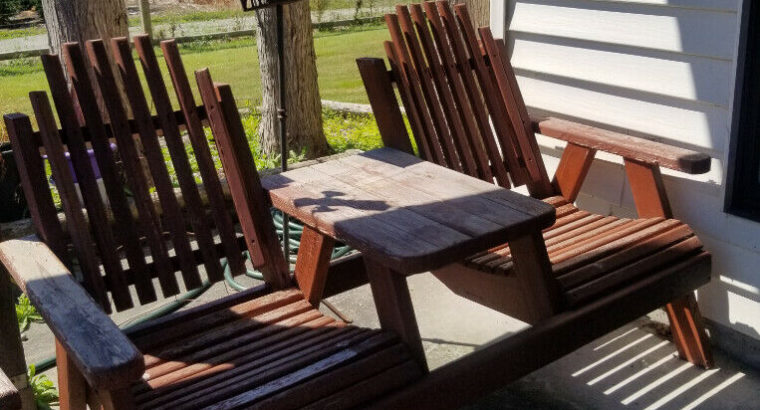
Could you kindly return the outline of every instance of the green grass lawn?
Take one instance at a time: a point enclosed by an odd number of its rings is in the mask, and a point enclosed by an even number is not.
[[[367,103],[366,96],[355,62],[356,58],[364,56],[384,56],[382,44],[388,37],[387,31],[382,25],[371,25],[339,31],[315,32],[315,41],[321,98],[348,102]],[[254,39],[249,38],[224,41],[214,41],[182,44],[181,51],[188,74],[199,68],[209,67],[215,81],[229,83],[241,105],[250,104],[255,105],[261,100],[259,67]],[[32,113],[27,93],[34,90],[48,90],[45,77],[38,58],[21,60],[13,60],[0,64],[0,113],[18,112]],[[168,72],[164,70],[166,80],[169,84]]]

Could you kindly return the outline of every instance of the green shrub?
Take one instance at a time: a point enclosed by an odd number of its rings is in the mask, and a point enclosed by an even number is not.
[[[58,406],[59,395],[53,382],[45,375],[36,375],[36,370],[34,365],[30,365],[28,369],[28,377],[29,383],[32,388],[36,404],[38,409],[52,409],[52,406]]]

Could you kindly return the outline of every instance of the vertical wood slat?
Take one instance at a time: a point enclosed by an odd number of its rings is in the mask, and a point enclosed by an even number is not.
[[[111,310],[104,282],[100,272],[100,268],[90,236],[87,230],[88,225],[85,219],[64,152],[64,148],[58,135],[58,131],[47,95],[43,92],[31,92],[29,96],[37,121],[41,136],[56,183],[62,203],[68,226],[77,228],[68,229],[77,254],[85,288],[108,314]]]
[[[42,59],[42,63],[63,130],[67,135],[67,147],[87,213],[90,224],[67,224],[68,230],[72,232],[78,230],[88,231],[88,226],[96,243],[100,259],[106,274],[106,285],[111,291],[115,306],[119,311],[133,307],[130,293],[117,250],[117,244],[109,225],[105,210],[105,206],[98,187],[79,123],[77,119],[59,57],[55,55],[44,55]],[[56,128],[50,136],[58,140],[56,146],[63,147]],[[59,173],[68,173],[68,167],[59,168]],[[81,235],[89,237],[89,233],[85,232]]]
[[[524,184],[530,180],[524,165],[524,160],[520,151],[515,143],[515,131],[506,114],[506,107],[494,86],[495,80],[493,72],[486,64],[476,33],[470,22],[470,17],[466,7],[454,7],[456,18],[471,58],[475,66],[475,72],[480,88],[484,95],[486,104],[490,112],[496,134],[499,140],[503,157],[509,169],[514,185],[518,186]],[[439,5],[439,10],[445,6]]]
[[[17,113],[4,115],[4,119],[16,162],[24,194],[27,199],[27,205],[36,231],[54,252],[67,266],[71,266],[68,255],[67,248],[68,240],[65,236],[61,226],[48,184],[43,163],[38,146],[35,141],[30,118],[26,115]]]
[[[114,218],[114,226],[119,232],[121,243],[125,250],[130,270],[135,276],[134,281],[140,303],[148,303],[156,300],[156,294],[147,269],[144,254],[140,245],[139,236],[135,229],[134,219],[128,205],[126,196],[116,169],[114,158],[100,111],[79,43],[65,43],[64,48],[64,59],[66,63],[68,75],[76,92],[77,100],[90,135],[91,143],[105,187],[109,202]],[[96,229],[110,229],[108,225]],[[118,257],[119,252],[113,252]]]
[[[299,249],[294,273],[297,282],[306,299],[315,307],[319,306],[326,283],[329,266],[335,240],[331,237],[322,234],[315,229],[309,226],[304,226]]]
[[[466,92],[450,47],[450,43],[444,30],[440,18],[436,12],[434,3],[429,2],[425,4],[425,15],[418,4],[409,5],[413,19],[418,28],[419,37],[423,39],[423,44],[430,43],[431,54],[435,54],[436,49],[443,71],[439,72],[443,79],[443,84],[448,83],[452,92],[454,112],[450,112],[450,116],[458,116],[461,123],[466,126],[463,137],[470,153],[474,158],[479,178],[492,183],[494,178],[484,146],[480,130],[475,121],[475,115],[468,96]],[[465,76],[469,70],[462,70]]]
[[[161,41],[161,47],[181,109],[184,114],[186,127],[191,141],[198,166],[212,211],[212,217],[217,227],[229,265],[234,276],[245,272],[244,261],[237,241],[233,222],[225,202],[222,187],[212,159],[205,133],[199,116],[186,72],[175,40]],[[262,261],[253,261],[256,267]]]
[[[394,148],[408,153],[413,154],[413,149],[402,118],[388,72],[382,59],[362,58],[356,60],[358,68],[370,102],[383,142],[384,146]],[[420,152],[424,151],[420,146]]]
[[[474,73],[459,29],[448,2],[444,1],[435,3],[438,12],[438,16],[433,8],[433,3],[425,3],[426,10],[429,20],[434,21],[434,25],[440,32],[441,42],[448,41],[453,49],[453,58],[449,56],[453,65],[453,73],[449,76],[455,76],[457,70],[459,70],[468,102],[475,118],[476,126],[480,134],[498,185],[510,189],[511,185],[508,176],[508,170],[502,157],[489,120],[489,116],[484,102],[486,98],[476,83],[477,79],[473,77]],[[461,83],[457,81],[457,87],[462,87]]]
[[[151,39],[146,35],[134,36],[135,48],[139,57],[158,116],[165,142],[170,154],[175,173],[179,183],[191,225],[209,277],[213,281],[223,280],[223,275],[220,260],[215,248],[211,229],[207,223],[207,219],[179,129],[152,45]]]
[[[431,73],[433,89],[443,110],[444,115],[448,122],[453,141],[465,172],[469,175],[477,178],[481,176],[473,154],[473,148],[466,137],[461,114],[457,108],[448,80],[443,70],[442,63],[430,35],[430,31],[427,25],[420,6],[415,4],[408,7],[404,6],[397,6],[397,12],[402,29],[413,53],[417,52],[422,54],[415,60],[421,62],[417,67],[418,71]]]
[[[201,279],[193,257],[182,215],[161,151],[156,130],[153,124],[148,106],[132,56],[130,45],[126,38],[115,38],[111,40],[115,59],[125,84],[125,88],[145,151],[146,158],[156,187],[162,210],[163,218],[167,221],[176,253],[179,259],[180,267],[185,284],[187,288],[196,288],[201,286]]]
[[[502,53],[503,46],[501,46],[495,41],[489,28],[479,28],[479,33],[490,62],[502,98],[505,102],[507,110],[515,131],[519,148],[522,153],[525,165],[531,178],[528,182],[528,187],[532,196],[542,198],[552,195],[554,192],[547,175],[532,129],[532,124],[517,83],[515,75],[507,56]]]
[[[580,146],[572,143],[568,143],[565,148],[554,176],[553,184],[558,192],[569,202],[575,202],[584,181],[592,164],[596,150]]]
[[[174,269],[169,259],[166,244],[162,237],[161,222],[157,216],[149,190],[148,178],[144,173],[144,169],[140,160],[136,144],[131,133],[126,111],[122,101],[117,91],[116,84],[103,40],[92,40],[87,42],[87,49],[99,87],[102,93],[110,121],[110,126],[117,143],[119,155],[126,172],[127,182],[130,186],[138,213],[138,223],[141,231],[146,237],[151,253],[152,258],[157,268],[159,282],[164,296],[173,295],[179,293],[179,288],[173,273]]]
[[[434,135],[435,131],[432,124],[429,114],[426,110],[418,85],[419,85],[410,79],[410,70],[407,64],[398,56],[394,43],[389,41],[385,41],[384,46],[386,53],[392,72],[396,74],[403,103],[415,138],[418,146],[421,147],[420,152],[426,160],[442,165],[446,166],[446,161],[437,139]]]
[[[261,268],[266,282],[276,289],[283,289],[291,284],[288,264],[281,250],[269,209],[269,201],[263,188],[250,151],[231,90],[227,85],[214,85],[208,70],[196,71],[196,80],[216,141],[225,172],[250,253],[260,253],[267,264]]]
[[[459,172],[463,172],[463,168],[455,152],[449,129],[440,105],[436,98],[432,82],[427,72],[418,69],[424,65],[421,60],[421,56],[414,48],[414,43],[407,44],[407,39],[400,29],[398,16],[394,14],[387,14],[385,18],[397,56],[407,67],[408,72],[412,74],[411,79],[414,84],[420,86],[420,102],[431,115],[431,130],[435,131],[431,134],[442,148],[446,166]],[[414,40],[413,36],[409,41]]]

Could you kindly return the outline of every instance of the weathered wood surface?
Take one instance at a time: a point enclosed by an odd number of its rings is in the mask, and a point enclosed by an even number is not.
[[[76,281],[68,270],[50,249],[35,236],[10,240],[0,243],[0,259],[49,325],[57,339],[69,354],[71,359],[91,386],[100,389],[107,389],[123,387],[140,378],[144,370],[142,355],[114,323]]]
[[[691,174],[701,174],[710,171],[710,155],[641,138],[623,134],[557,118],[533,119],[533,130],[544,135],[563,140],[587,148],[613,153],[628,159],[649,164],[657,165]]]
[[[555,218],[552,206],[425,161],[396,150],[385,148],[264,178],[261,183],[268,190],[274,205],[328,235],[332,235],[393,268],[405,273],[414,273],[446,265],[470,254],[550,225]]]
[[[0,408],[11,410],[21,409],[21,399],[18,391],[15,386],[2,370],[0,370]]]

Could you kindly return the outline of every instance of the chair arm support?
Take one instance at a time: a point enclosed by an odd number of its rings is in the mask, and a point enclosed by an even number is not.
[[[541,134],[566,141],[586,148],[603,151],[619,155],[627,159],[668,168],[691,174],[700,174],[708,172],[711,166],[710,157],[705,154],[649,140],[557,118],[550,117],[543,119],[532,119],[534,131]]]
[[[11,240],[0,243],[0,260],[40,313],[87,381],[94,389],[109,390],[126,387],[141,377],[144,372],[144,365],[142,354],[77,282],[65,266],[47,246],[35,235]]]
[[[22,405],[19,393],[15,386],[0,368],[0,408],[12,410],[20,409]]]

